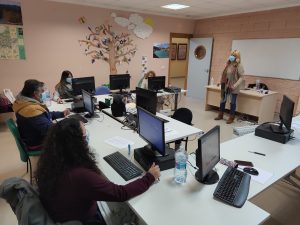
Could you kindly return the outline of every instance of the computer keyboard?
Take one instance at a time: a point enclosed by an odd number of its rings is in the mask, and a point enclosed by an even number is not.
[[[250,184],[251,176],[247,174],[232,167],[228,167],[227,169],[220,180],[215,190],[213,196],[235,207],[240,208],[241,208],[247,199]]]
[[[118,151],[106,156],[103,158],[119,175],[126,181],[127,181],[139,176],[144,172],[136,166],[124,156],[119,152]]]
[[[74,118],[84,123],[87,123],[88,121],[88,120],[79,114],[73,114],[67,117],[70,118]]]
[[[240,136],[250,133],[254,132],[256,128],[259,125],[248,125],[250,126],[234,127],[233,129],[233,133],[239,136]]]

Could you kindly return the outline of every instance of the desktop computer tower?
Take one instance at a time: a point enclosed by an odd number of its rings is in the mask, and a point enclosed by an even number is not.
[[[164,156],[155,156],[155,154],[147,149],[143,147],[142,148],[138,148],[134,150],[134,157],[136,161],[140,164],[145,171],[147,171],[151,166],[153,162],[157,165],[159,165],[161,171],[173,168],[175,167],[175,152],[174,150],[170,150],[168,151],[168,155]]]
[[[281,143],[285,144],[285,143],[289,141],[290,137],[293,132],[292,128],[288,133],[284,134],[278,133],[274,133],[271,128],[271,124],[269,123],[265,123],[267,124],[262,124],[258,126],[255,130],[255,135],[260,137],[275,141]]]

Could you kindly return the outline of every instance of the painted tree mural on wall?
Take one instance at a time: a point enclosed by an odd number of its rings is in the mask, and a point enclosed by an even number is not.
[[[84,45],[85,49],[85,54],[91,57],[91,62],[93,63],[97,60],[103,60],[109,64],[110,68],[110,74],[117,74],[117,65],[124,62],[129,64],[132,58],[135,54],[137,50],[136,46],[131,38],[130,34],[125,33],[118,34],[111,30],[112,26],[108,24],[108,25],[103,24],[92,29],[89,25],[88,27],[89,33],[84,40],[79,40],[80,46]]]

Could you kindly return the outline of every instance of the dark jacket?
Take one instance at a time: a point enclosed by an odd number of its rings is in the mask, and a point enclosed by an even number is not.
[[[13,211],[16,215],[18,222],[18,224],[23,225],[57,225],[61,223],[54,223],[45,210],[39,199],[38,192],[25,180],[20,178],[14,177],[15,178],[10,178],[4,181],[0,186],[0,197],[5,199],[10,205]],[[60,225],[81,225],[81,222],[77,221],[72,221],[65,223]]]
[[[64,112],[50,112],[46,106],[38,101],[34,99],[23,96],[19,94],[16,100],[13,105],[13,109],[16,115],[18,128],[22,139],[29,151],[30,150],[40,150],[43,140],[46,135],[48,130],[52,124],[52,120],[55,119],[64,117]]]

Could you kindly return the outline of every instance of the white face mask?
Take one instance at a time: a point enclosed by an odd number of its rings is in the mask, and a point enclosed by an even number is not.
[[[72,84],[72,78],[68,78],[70,77],[66,78],[66,82],[70,84]]]

